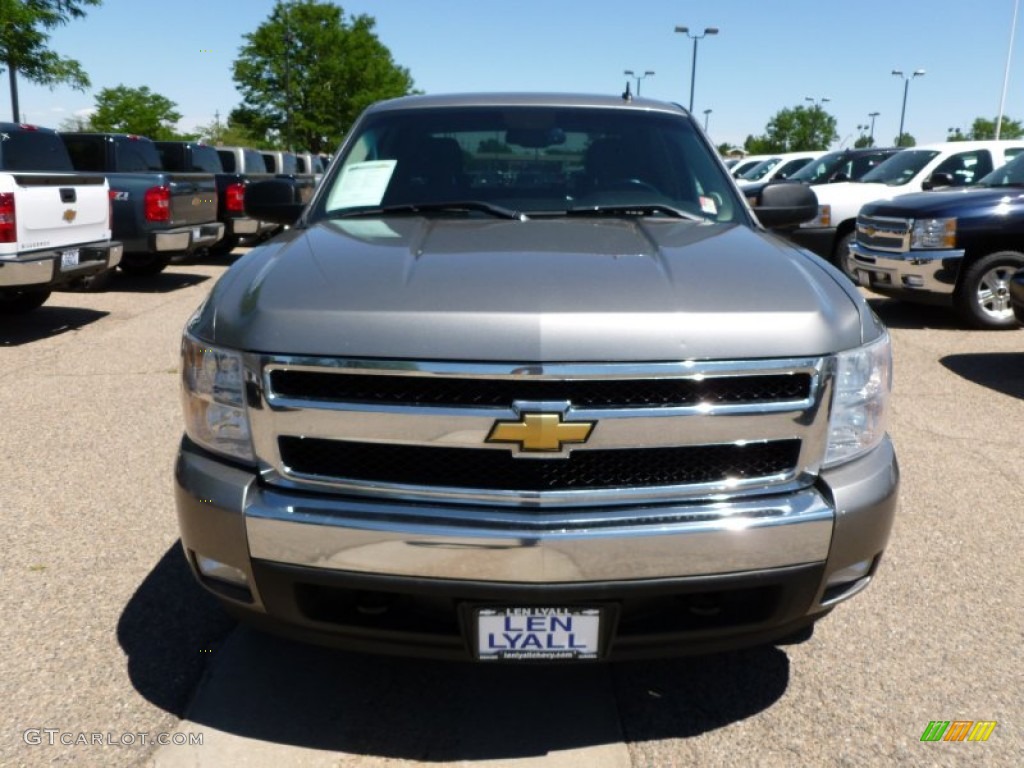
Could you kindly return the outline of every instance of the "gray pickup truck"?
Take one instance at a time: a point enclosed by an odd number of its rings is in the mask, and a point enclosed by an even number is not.
[[[303,206],[283,179],[252,184],[245,199],[250,215],[292,225],[288,231],[236,261],[187,323],[181,347],[185,430],[175,468],[176,501],[184,552],[196,576],[232,613],[273,632],[368,651],[490,661],[582,661],[693,653],[806,637],[814,621],[870,583],[884,553],[897,505],[898,467],[886,428],[891,386],[890,336],[856,289],[837,269],[765,230],[811,218],[818,204],[807,185],[770,185],[750,209],[693,117],[675,104],[601,96],[477,95],[408,97],[373,105],[358,119],[310,204]]]
[[[124,254],[119,266],[126,274],[151,275],[161,272],[175,255],[185,255],[214,246],[223,238],[225,227],[218,219],[216,183],[212,173],[173,173],[165,170],[154,143],[149,138],[125,134],[65,132],[61,134],[76,170],[103,173],[108,179],[113,210],[113,236],[123,243]]]

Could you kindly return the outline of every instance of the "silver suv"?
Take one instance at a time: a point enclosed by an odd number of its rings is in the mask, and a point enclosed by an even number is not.
[[[197,578],[236,615],[277,632],[357,649],[482,660],[590,660],[711,651],[791,637],[869,584],[884,552],[896,506],[898,470],[886,429],[891,373],[890,337],[852,284],[833,267],[767,233],[761,224],[791,225],[816,213],[814,193],[804,185],[772,185],[761,192],[756,218],[692,117],[676,105],[596,96],[414,96],[374,105],[357,120],[312,202],[302,207],[281,179],[252,184],[245,199],[250,215],[292,227],[232,265],[186,326],[182,347],[185,429],[175,473],[183,547]]]

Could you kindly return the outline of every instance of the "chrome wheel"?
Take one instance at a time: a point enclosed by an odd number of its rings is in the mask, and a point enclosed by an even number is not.
[[[978,281],[975,294],[978,310],[995,321],[1004,322],[1012,318],[1013,314],[1009,291],[1009,285],[1010,279],[1016,271],[1016,267],[1004,265],[994,267],[983,274]]]

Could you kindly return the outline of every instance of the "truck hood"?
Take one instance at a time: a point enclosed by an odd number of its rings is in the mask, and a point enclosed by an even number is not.
[[[854,289],[827,264],[771,235],[742,226],[652,219],[533,219],[525,221],[395,217],[330,221],[291,231],[244,256],[222,277],[190,327],[198,337],[224,347],[267,353],[405,359],[496,361],[663,361],[822,355],[863,343],[862,324],[874,322]]]
[[[910,217],[941,217],[959,214],[980,209],[990,210],[993,206],[1013,204],[1018,207],[1024,199],[1024,190],[1013,187],[975,188],[922,192],[898,196],[891,200],[874,202],[864,206],[862,213],[866,215]]]

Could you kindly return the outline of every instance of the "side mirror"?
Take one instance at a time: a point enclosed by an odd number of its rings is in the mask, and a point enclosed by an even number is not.
[[[835,183],[846,182],[850,180],[849,176],[843,172],[837,173],[829,179],[829,183]]]
[[[953,186],[954,180],[952,174],[940,172],[935,172],[922,182],[922,190],[930,190],[936,188]]]
[[[818,200],[810,186],[800,183],[785,182],[764,186],[752,208],[763,226],[770,229],[792,227],[814,218],[818,212]]]
[[[288,225],[294,224],[301,214],[305,206],[303,202],[298,196],[297,188],[294,182],[281,179],[271,179],[252,183],[246,186],[244,201],[245,212],[251,218]]]

